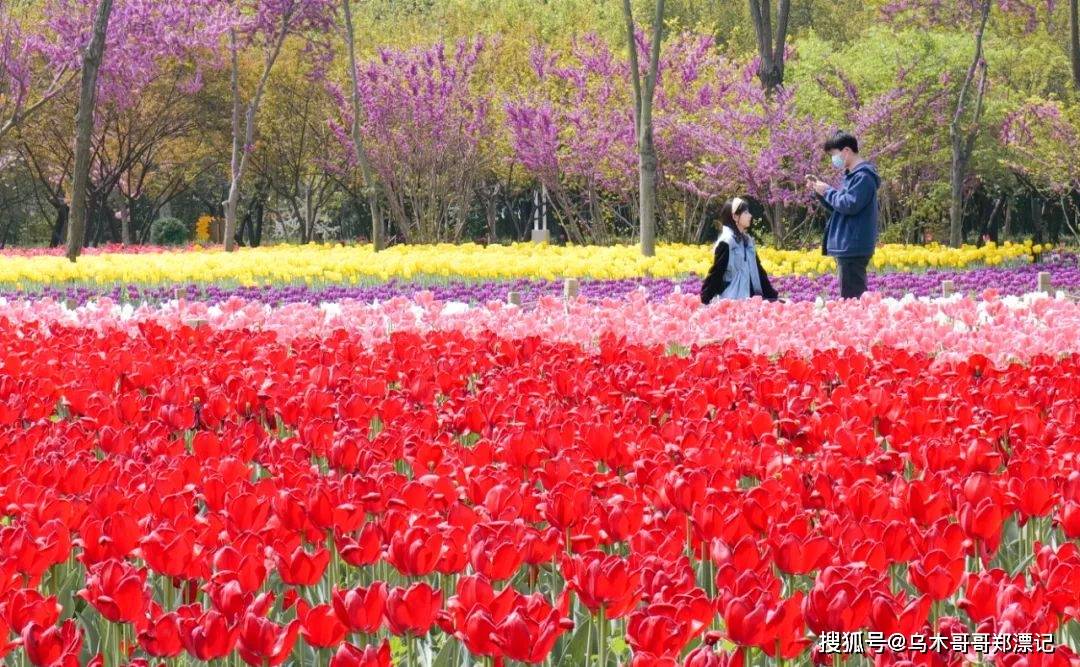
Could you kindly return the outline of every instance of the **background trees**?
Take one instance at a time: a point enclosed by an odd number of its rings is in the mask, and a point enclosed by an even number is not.
[[[180,5],[151,0],[113,0],[88,141],[85,229],[74,237],[87,244],[145,242],[153,219],[172,214],[191,226],[203,214],[217,217],[214,240],[232,245],[277,240],[370,240],[382,217],[389,242],[526,239],[535,214],[544,209],[555,240],[608,243],[642,241],[641,156],[630,53],[636,54],[643,101],[650,69],[657,2],[435,0],[422,2],[379,0],[201,0]],[[1075,71],[1075,3],[991,2],[980,54],[975,50],[980,0],[946,3],[918,0],[864,2],[807,0],[713,3],[665,0],[650,123],[655,162],[653,224],[657,239],[702,242],[720,203],[736,194],[752,198],[769,242],[790,246],[816,242],[822,215],[800,188],[805,171],[836,178],[819,149],[823,136],[840,126],[856,132],[884,177],[882,217],[884,239],[905,241],[1036,235],[1051,243],[1076,233],[1080,189],[1073,166],[1080,119]],[[68,0],[0,2],[0,202],[0,243],[58,243],[69,236],[78,86],[98,4]],[[636,18],[634,48],[628,50],[626,8]]]

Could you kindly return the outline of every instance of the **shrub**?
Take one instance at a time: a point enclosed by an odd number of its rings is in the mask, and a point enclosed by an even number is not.
[[[158,245],[183,245],[189,242],[190,238],[190,233],[186,225],[181,221],[175,218],[165,217],[157,220],[152,223],[150,236],[151,243]]]

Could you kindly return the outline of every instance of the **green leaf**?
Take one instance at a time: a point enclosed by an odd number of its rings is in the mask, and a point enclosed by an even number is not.
[[[396,636],[392,636],[390,639],[390,646],[393,662],[396,664],[406,658],[407,651],[407,647],[404,640]]]
[[[629,651],[629,647],[624,638],[620,636],[616,636],[611,638],[608,643],[609,648],[611,652],[617,655],[621,655]]]
[[[572,637],[569,643],[566,647],[558,663],[560,667],[574,667],[587,664],[586,656],[585,654],[591,627],[590,623],[586,622],[580,624],[574,632]]]
[[[447,638],[433,662],[431,667],[450,667],[452,664],[453,651],[455,642],[451,638]]]

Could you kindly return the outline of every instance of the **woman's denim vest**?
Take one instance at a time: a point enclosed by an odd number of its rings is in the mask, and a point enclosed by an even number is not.
[[[718,298],[725,299],[748,299],[754,294],[762,294],[758,261],[756,255],[756,249],[753,239],[746,234],[744,244],[739,241],[730,227],[724,226],[717,243],[727,243],[729,247],[729,257],[727,267],[723,279],[726,286]]]

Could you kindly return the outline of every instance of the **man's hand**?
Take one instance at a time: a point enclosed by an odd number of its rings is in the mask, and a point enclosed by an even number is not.
[[[806,181],[806,186],[810,189],[814,190],[819,196],[823,196],[829,187],[828,184],[816,178],[808,177]]]

